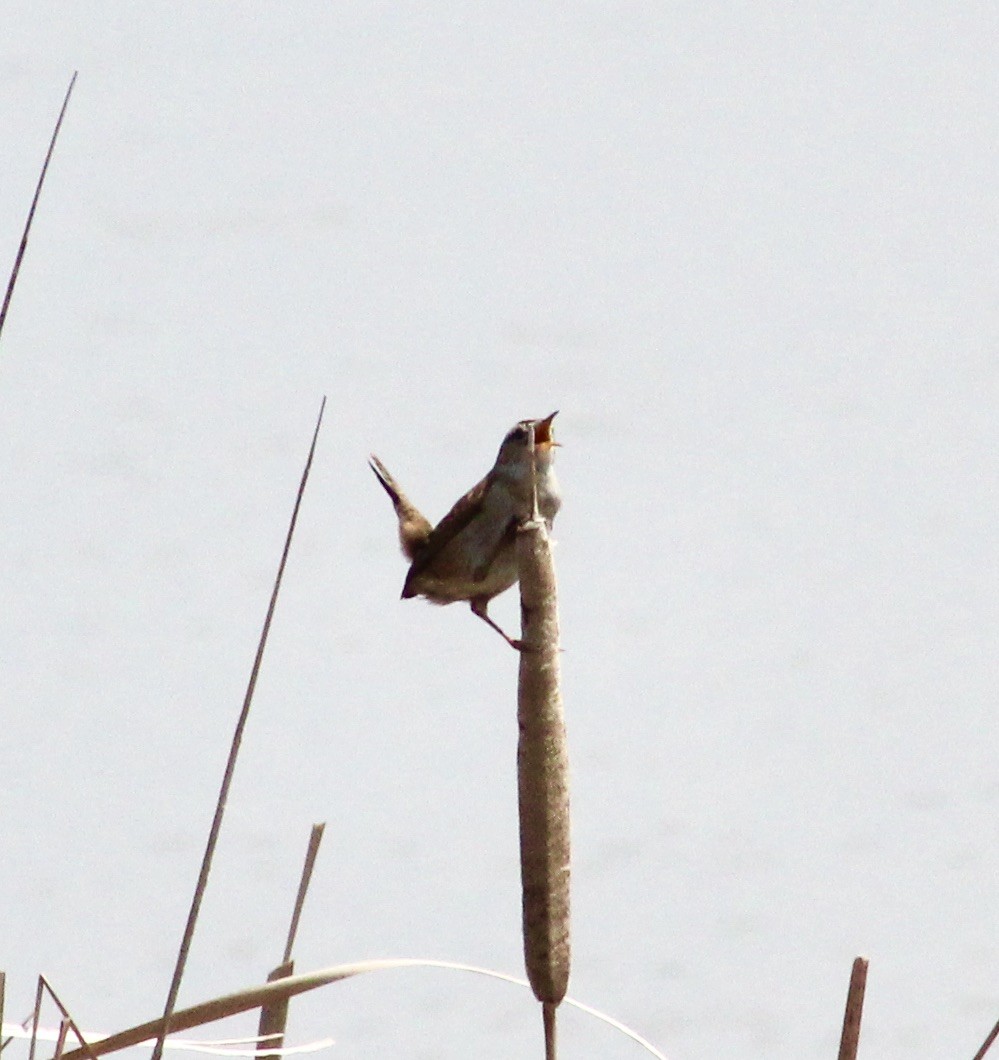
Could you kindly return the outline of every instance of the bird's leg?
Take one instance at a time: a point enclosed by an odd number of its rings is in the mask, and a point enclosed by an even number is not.
[[[518,652],[526,650],[525,646],[522,641],[509,637],[494,620],[489,617],[487,612],[489,597],[477,597],[469,600],[472,613],[484,621],[493,629],[502,636],[507,643]]]

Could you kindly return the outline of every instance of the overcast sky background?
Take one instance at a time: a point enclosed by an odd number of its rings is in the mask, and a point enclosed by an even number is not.
[[[883,1058],[972,1056],[999,1014],[996,509],[999,376],[999,14],[993,4],[534,3],[505,5],[7,2],[0,13],[0,258],[12,262],[52,125],[72,70],[80,72],[0,348],[0,713],[6,750],[0,784],[0,945],[10,1019],[29,1011],[37,972],[47,974],[82,1025],[110,1031],[160,1013],[320,396],[328,411],[181,1001],[187,1004],[259,981],[278,962],[310,824],[328,828],[296,948],[299,970],[386,955],[438,957],[521,973],[514,761],[516,657],[465,609],[398,600],[404,574],[389,504],[365,465],[374,450],[434,520],[487,469],[514,421],[556,409],[564,506],[556,525],[573,793],[574,996],[632,1024],[673,1058],[834,1056],[852,958],[871,957],[862,1049]],[[537,1057],[540,1016],[514,988],[444,972],[394,972],[330,988],[292,1003],[291,1040],[332,1034],[338,1057]],[[565,1057],[632,1057],[638,1048],[578,1014],[561,1018]],[[492,611],[515,629],[514,594]]]

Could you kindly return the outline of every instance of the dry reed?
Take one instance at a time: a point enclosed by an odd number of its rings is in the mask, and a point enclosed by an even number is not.
[[[310,447],[301,478],[284,545],[239,717],[235,729],[199,874],[163,1012],[161,1029],[157,1037],[151,1060],[161,1060],[164,1043],[178,994],[219,836],[225,808],[267,641],[297,521],[313,460],[326,402],[325,396],[321,404]]]
[[[868,965],[868,959],[858,956],[853,963],[844,1015],[838,1060],[856,1060],[859,1040]]]
[[[78,74],[74,72],[71,79],[51,137],[29,210],[19,246],[8,282],[0,312],[0,335],[2,333],[14,289],[25,253],[32,224],[39,199],[58,136]]]

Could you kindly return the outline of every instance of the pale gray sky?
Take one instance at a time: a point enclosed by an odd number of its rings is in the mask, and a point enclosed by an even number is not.
[[[327,840],[298,942],[299,970],[381,955],[432,956],[520,972],[512,654],[465,610],[397,600],[404,574],[388,504],[365,464],[373,449],[434,519],[487,469],[512,422],[557,408],[564,507],[556,523],[574,804],[575,995],[632,1023],[672,1057],[822,1057],[834,1051],[852,957],[871,956],[864,1047],[882,1057],[972,1055],[998,1014],[997,545],[999,15],[993,5],[567,3],[438,8],[414,4],[48,3],[5,2],[0,47],[0,256],[11,261],[58,106],[73,69],[81,71],[0,349],[0,550],[3,767],[0,814],[8,871],[0,875],[0,941],[12,1017],[28,1011],[36,972],[49,974],[83,1024],[111,1030],[160,1011],[319,396],[329,395],[327,418],[182,1000],[194,1001],[257,981],[277,962],[309,825],[327,820]],[[413,971],[330,989],[292,1006],[293,1037],[332,1033],[339,1057],[536,1056],[538,1014],[511,988]],[[565,1056],[636,1056],[635,1047],[567,1014]],[[516,624],[513,594],[493,605],[501,622]]]

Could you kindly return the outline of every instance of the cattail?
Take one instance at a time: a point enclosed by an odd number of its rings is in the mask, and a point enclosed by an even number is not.
[[[559,679],[559,640],[556,583],[546,522],[535,514],[519,528],[517,547],[522,615],[522,639],[518,692],[518,782],[524,947],[527,975],[535,995],[545,1006],[546,1037],[554,1034],[554,1010],[567,991],[570,962],[569,892],[570,862],[568,763]]]

